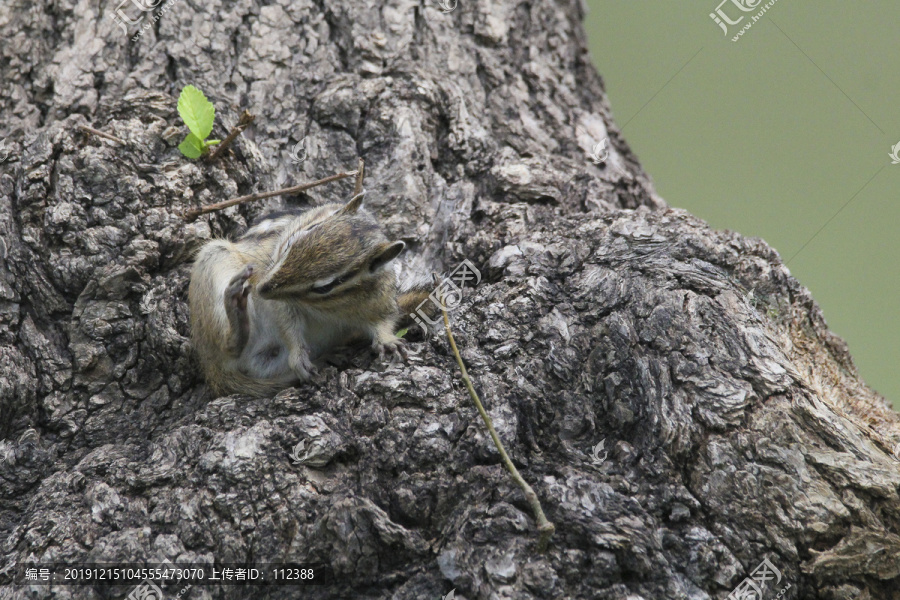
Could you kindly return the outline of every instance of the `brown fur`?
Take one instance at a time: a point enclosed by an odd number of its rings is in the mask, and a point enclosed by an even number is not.
[[[193,340],[209,385],[220,394],[238,392],[257,396],[267,395],[308,377],[314,359],[331,347],[368,337],[379,352],[395,349],[401,341],[394,335],[400,314],[396,278],[392,270],[383,266],[403,250],[404,243],[388,241],[374,217],[362,209],[360,196],[343,205],[328,204],[300,214],[278,213],[254,225],[245,235],[233,243],[222,240],[210,241],[197,255],[189,292]],[[235,335],[235,331],[248,331],[248,320],[250,334]],[[235,306],[245,305],[243,312]]]
[[[399,294],[397,301],[400,314],[399,326],[404,327],[410,327],[414,322],[410,316],[418,310],[422,310],[428,317],[433,318],[438,312],[438,307],[432,302],[426,302],[422,304],[434,290],[431,287],[420,286],[405,290]]]

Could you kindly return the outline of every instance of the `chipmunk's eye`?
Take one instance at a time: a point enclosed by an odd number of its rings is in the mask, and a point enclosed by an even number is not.
[[[309,290],[313,293],[318,294],[325,294],[331,291],[340,281],[336,279],[329,283],[319,286],[314,286]]]
[[[326,294],[333,290],[334,288],[343,284],[355,277],[359,273],[359,269],[335,278],[329,281],[325,280],[317,282],[310,288],[310,292],[317,294]]]

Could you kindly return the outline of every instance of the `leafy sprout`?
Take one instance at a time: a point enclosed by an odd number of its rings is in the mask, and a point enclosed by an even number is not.
[[[215,108],[198,88],[188,84],[182,90],[177,105],[178,112],[187,126],[190,132],[184,140],[178,147],[182,154],[191,159],[196,159],[209,152],[209,146],[219,144],[221,140],[205,140],[211,133],[215,116]]]

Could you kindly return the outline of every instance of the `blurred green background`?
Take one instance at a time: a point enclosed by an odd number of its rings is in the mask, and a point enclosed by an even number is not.
[[[750,17],[725,32],[710,18],[721,0],[677,3],[670,0],[587,0],[588,14],[585,22],[594,63],[603,78],[616,120],[662,196],[671,205],[684,208],[716,227],[763,238],[779,252],[793,275],[812,291],[831,329],[847,341],[863,379],[900,408],[900,371],[897,364],[900,317],[898,276],[900,207],[894,188],[900,178],[900,164],[893,165],[888,153],[900,140],[900,59],[900,4],[895,1],[779,0],[735,43],[731,39]],[[757,14],[767,2],[744,14],[729,0],[720,7],[730,19]]]

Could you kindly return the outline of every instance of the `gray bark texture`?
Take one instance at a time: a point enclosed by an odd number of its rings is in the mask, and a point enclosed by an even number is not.
[[[461,0],[450,13],[431,0],[208,0],[180,0],[154,9],[126,34],[112,17],[118,6],[135,20],[136,4],[102,0],[9,0],[0,5],[0,137],[7,154],[0,173],[0,598],[124,598],[87,587],[13,584],[28,562],[143,562],[159,555],[175,562],[319,562],[334,570],[334,585],[246,592],[236,587],[194,586],[186,598],[440,599],[511,599],[698,600],[727,598],[766,558],[778,571],[762,598],[843,599],[900,599],[899,417],[858,376],[844,343],[830,332],[816,303],[763,241],[716,230],[659,198],[613,121],[601,80],[589,60],[579,0]],[[403,275],[448,271],[467,258],[484,274],[451,317],[463,358],[507,449],[557,529],[546,554],[535,552],[536,526],[522,491],[511,482],[463,385],[442,329],[410,331],[409,360],[391,365],[363,348],[275,398],[213,397],[192,354],[186,296],[192,254],[211,237],[235,237],[267,210],[349,199],[352,178],[296,196],[237,206],[188,223],[179,215],[186,209],[352,170],[359,155],[367,162],[367,204],[393,238],[408,242]],[[214,137],[223,138],[245,107],[258,117],[222,159],[189,161],[175,147],[187,133],[174,107],[186,83],[202,89],[218,109]],[[606,136],[612,141],[606,163],[593,164],[587,154]],[[125,140],[125,145],[86,134],[77,126],[91,126]],[[303,139],[309,152],[298,166],[289,153]],[[308,453],[298,465],[290,453],[302,440]]]

